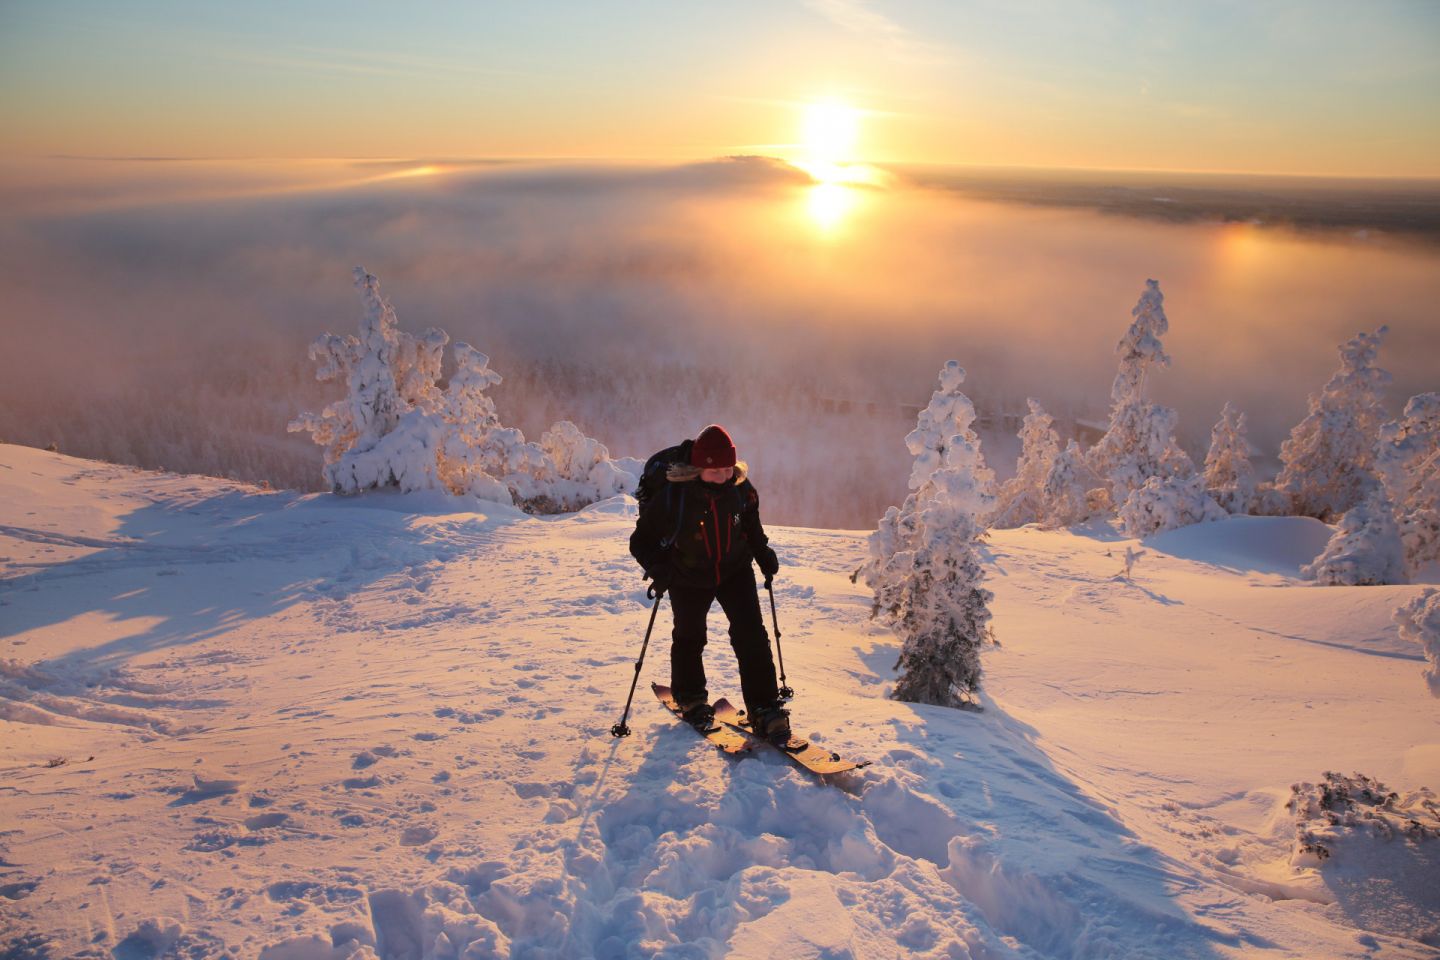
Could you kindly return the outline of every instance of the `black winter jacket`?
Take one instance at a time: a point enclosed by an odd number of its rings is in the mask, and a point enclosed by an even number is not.
[[[675,582],[698,587],[715,587],[751,563],[757,551],[769,544],[759,517],[758,494],[749,480],[738,474],[727,484],[711,484],[700,481],[665,481],[640,516],[630,539],[630,552],[647,572],[668,567]]]

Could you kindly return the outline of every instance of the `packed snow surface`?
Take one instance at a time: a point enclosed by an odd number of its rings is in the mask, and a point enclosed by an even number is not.
[[[865,555],[865,532],[771,528],[783,565],[776,592],[797,734],[874,766],[822,782],[770,749],[731,759],[676,722],[649,696],[648,681],[668,679],[663,607],[630,718],[633,737],[613,739],[649,613],[627,546],[635,504],[622,496],[568,516],[538,519],[498,505],[436,495],[305,496],[98,464],[10,445],[0,452],[0,957],[577,958],[1440,957],[1440,849],[1431,787],[1440,786],[1440,712],[1424,681],[1424,651],[1399,637],[1390,615],[1424,587],[1319,588],[1299,580],[1330,528],[1297,518],[1233,518],[1134,542],[1105,527],[993,531],[984,553],[998,645],[985,649],[983,712],[916,706],[889,700],[898,641],[869,619],[870,593],[848,579]],[[711,693],[736,696],[739,686],[715,611]]]

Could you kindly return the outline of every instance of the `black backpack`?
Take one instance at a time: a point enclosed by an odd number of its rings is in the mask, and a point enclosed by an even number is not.
[[[658,493],[664,490],[667,479],[666,475],[670,466],[675,463],[688,463],[693,440],[687,439],[680,444],[666,448],[655,453],[645,463],[635,494],[640,512],[645,513],[649,505],[655,502]]]

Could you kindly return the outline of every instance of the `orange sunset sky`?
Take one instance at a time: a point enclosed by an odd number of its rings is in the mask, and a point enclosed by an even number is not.
[[[175,0],[136,2],[8,2],[0,7],[0,152],[11,160],[55,157],[354,158],[577,157],[676,160],[744,153],[800,158],[823,142],[849,159],[884,162],[1422,177],[1440,175],[1440,4],[1424,2],[1331,3],[978,2],[827,0],[706,2],[304,3],[197,4]]]

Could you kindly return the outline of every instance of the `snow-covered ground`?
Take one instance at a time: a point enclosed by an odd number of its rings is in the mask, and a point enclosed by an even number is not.
[[[1313,520],[1243,518],[1172,532],[1137,545],[1104,528],[1076,532],[996,531],[987,544],[998,646],[986,651],[985,711],[966,713],[889,701],[898,642],[868,620],[868,594],[847,577],[864,556],[863,532],[772,528],[784,568],[776,588],[798,733],[875,765],[822,783],[772,751],[730,759],[672,720],[646,690],[668,674],[663,609],[624,741],[608,735],[622,708],[647,617],[643,586],[625,548],[635,506],[623,497],[553,520],[450,498],[376,495],[353,499],[266,492],[218,480],[155,474],[0,445],[0,957],[524,958],[1241,957],[1440,957],[1440,843],[1430,786],[1440,786],[1440,704],[1427,693],[1420,650],[1399,640],[1389,616],[1420,587],[1316,588],[1296,581],[1330,531]],[[1287,808],[1293,783],[1321,783],[1327,770],[1376,777],[1399,795],[1386,807],[1300,804],[1301,820]],[[735,696],[739,687],[716,611],[711,692]],[[1297,821],[1311,846],[1297,855]],[[1142,551],[1125,576],[1126,547]]]

